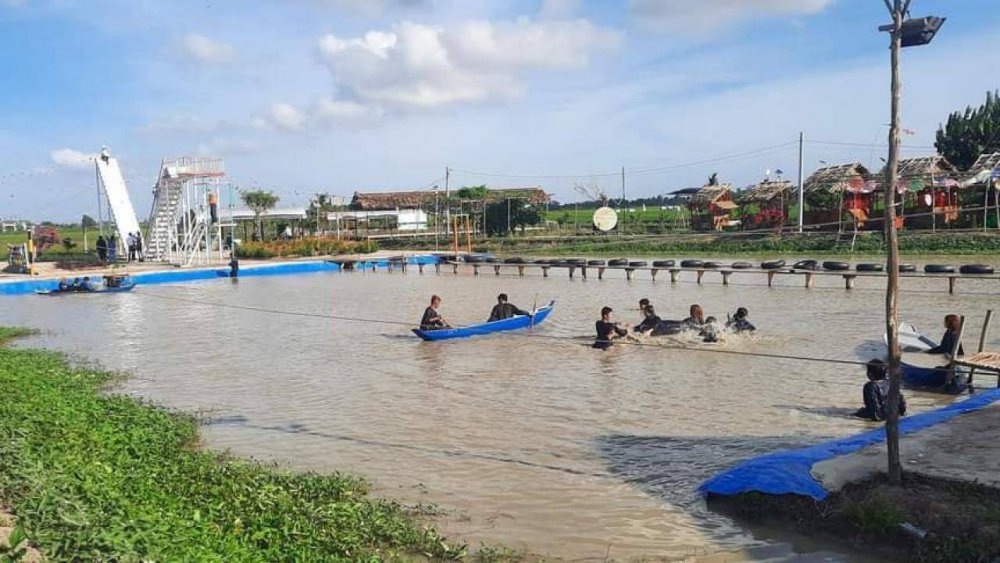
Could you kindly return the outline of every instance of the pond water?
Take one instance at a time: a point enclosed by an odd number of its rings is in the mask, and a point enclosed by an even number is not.
[[[710,273],[699,286],[686,273],[681,283],[651,282],[645,272],[631,282],[610,271],[602,281],[532,276],[411,273],[335,273],[140,287],[130,294],[3,298],[0,324],[38,327],[46,332],[22,344],[52,347],[131,375],[122,390],[211,418],[202,432],[208,445],[306,470],[351,472],[367,476],[380,494],[406,502],[434,504],[436,525],[450,536],[474,545],[497,542],[559,559],[726,557],[728,553],[761,558],[821,550],[817,546],[755,534],[707,508],[695,490],[703,480],[742,459],[777,449],[799,446],[868,429],[870,425],[847,415],[859,406],[863,369],[853,366],[713,353],[716,349],[866,361],[880,353],[884,280],[859,278],[857,289],[847,293],[839,277],[822,277],[807,291],[799,277],[783,277],[770,289],[762,275],[737,275],[728,287]],[[747,306],[759,333],[715,344],[670,340],[703,351],[683,351],[661,346],[618,346],[606,353],[589,348],[600,307],[610,304],[622,320],[637,322],[637,300],[649,296],[662,318],[683,318],[690,303],[702,303],[708,315],[723,317],[738,306]],[[432,292],[443,296],[442,314],[454,324],[483,321],[501,290],[524,309],[556,298],[555,313],[532,332],[435,343],[420,342],[403,324],[339,321],[322,315],[416,323]],[[938,339],[944,313],[968,314],[967,347],[976,345],[985,309],[996,304],[997,281],[960,281],[959,294],[948,295],[946,280],[904,280],[900,316]],[[908,391],[909,408],[918,413],[953,399]],[[302,313],[298,316],[224,307],[218,304]]]

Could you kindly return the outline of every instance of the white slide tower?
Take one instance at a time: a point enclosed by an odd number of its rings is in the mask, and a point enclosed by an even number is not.
[[[146,246],[146,259],[168,262],[183,266],[211,263],[223,259],[222,223],[217,202],[216,222],[211,221],[210,200],[219,201],[221,183],[225,175],[223,159],[202,157],[163,159],[154,192],[154,200],[147,227]]]
[[[127,250],[126,245],[128,234],[140,232],[140,226],[117,158],[111,156],[105,149],[99,157],[95,159],[98,185],[102,188],[107,201],[111,220],[115,226],[119,255]]]

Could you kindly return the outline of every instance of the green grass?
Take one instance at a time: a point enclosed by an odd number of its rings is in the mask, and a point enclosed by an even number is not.
[[[8,327],[0,326],[0,346],[2,346],[14,339],[23,337],[36,333],[33,329],[22,328],[18,327]]]
[[[415,558],[451,559],[464,556],[464,548],[446,543],[435,531],[420,524],[398,504],[369,497],[365,482],[351,476],[295,473],[198,449],[196,420],[125,396],[107,395],[101,391],[113,375],[103,371],[71,367],[61,355],[46,351],[0,348],[0,499],[13,510],[27,536],[52,561],[87,560],[232,561],[378,560]],[[0,340],[24,333],[15,329],[1,329]]]

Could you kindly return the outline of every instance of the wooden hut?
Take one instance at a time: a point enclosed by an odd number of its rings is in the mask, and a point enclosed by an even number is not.
[[[945,224],[951,224],[959,220],[959,184],[956,178],[957,170],[944,156],[935,155],[900,160],[898,168],[898,206],[899,226],[903,226],[904,222],[914,227],[936,229],[938,222],[938,216],[942,217]],[[887,178],[887,168],[883,167],[881,178]],[[914,216],[907,219],[907,212]]]
[[[795,188],[791,181],[780,179],[774,180],[767,178],[759,183],[739,193],[737,199],[743,210],[744,226],[755,229],[778,227],[783,225],[787,216],[787,207]]]
[[[982,220],[981,224],[983,228],[1000,228],[1000,152],[982,154],[966,172],[960,182],[960,188],[971,191],[976,190],[970,199],[973,199],[983,207]],[[978,226],[979,217],[977,213],[975,220],[969,220],[974,226]]]
[[[692,196],[688,203],[692,218],[692,227],[696,230],[722,230],[727,227],[735,226],[740,223],[732,218],[732,211],[738,207],[734,200],[733,190],[730,184],[712,184],[704,186]]]
[[[858,162],[854,162],[818,168],[804,183],[804,197],[808,209],[804,218],[806,223],[813,225],[822,225],[841,228],[844,214],[849,214],[856,224],[865,222],[871,214],[873,206],[873,185],[869,183],[870,173],[868,169]]]

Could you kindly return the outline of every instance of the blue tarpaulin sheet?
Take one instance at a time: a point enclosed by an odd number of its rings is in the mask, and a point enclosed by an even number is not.
[[[699,490],[705,494],[728,496],[755,491],[774,495],[793,494],[811,497],[818,500],[824,500],[829,494],[811,474],[813,464],[854,452],[871,445],[885,441],[885,429],[883,427],[856,435],[800,449],[777,452],[748,460],[716,476],[702,484]],[[1000,399],[1000,388],[981,392],[975,396],[939,409],[904,418],[900,422],[900,435],[906,435],[934,426],[962,414],[972,412],[986,407]]]
[[[282,275],[335,271],[341,270],[340,264],[332,261],[305,261],[277,264],[269,264],[240,268],[239,277]],[[226,268],[179,270],[135,274],[131,276],[139,285],[170,283],[178,283],[229,277],[230,269]],[[27,280],[4,283],[0,283],[0,295],[16,295],[31,294],[37,291],[58,289],[58,280],[48,279],[46,280]],[[357,268],[361,269],[363,264],[365,269],[388,268],[389,259],[357,262]],[[408,264],[435,264],[440,258],[431,255],[407,257]]]

